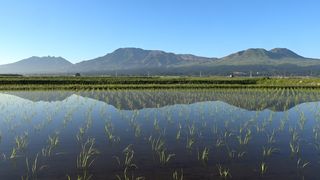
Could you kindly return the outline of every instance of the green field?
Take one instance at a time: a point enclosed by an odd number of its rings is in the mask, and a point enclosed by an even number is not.
[[[235,77],[237,78],[217,77],[0,77],[0,90],[72,90],[95,89],[158,89],[163,88],[167,89],[174,88],[178,89],[183,88],[189,89],[192,88],[320,88],[320,78],[249,78]]]

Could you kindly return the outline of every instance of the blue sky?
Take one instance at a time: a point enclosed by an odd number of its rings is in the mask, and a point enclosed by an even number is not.
[[[254,47],[270,49],[276,47],[286,47],[304,56],[320,58],[320,0],[314,0],[209,0],[67,0],[0,0],[0,64],[8,63],[32,56],[61,56],[73,62],[91,59],[103,55],[121,47],[138,47],[146,49],[158,49],[178,53],[191,53],[197,55],[213,57],[221,57],[236,51]]]

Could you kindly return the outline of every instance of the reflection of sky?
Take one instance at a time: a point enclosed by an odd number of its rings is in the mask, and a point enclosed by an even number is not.
[[[115,114],[126,114],[126,113],[130,114],[133,113],[129,110],[119,110],[114,107],[103,102],[92,99],[85,97],[80,96],[75,94],[67,98],[62,101],[55,101],[51,102],[41,101],[35,102],[15,96],[6,94],[0,94],[0,108],[1,120],[11,115],[22,118],[24,116],[35,114],[39,117],[35,119],[47,118],[45,116],[49,114],[57,114],[62,116],[72,110],[77,118],[82,119],[86,112],[91,109],[98,115],[104,109],[108,111],[108,113]],[[207,102],[200,102],[188,105],[179,104],[167,106],[159,108],[149,108],[138,110],[140,113],[161,112],[173,113],[174,112],[185,111],[191,113],[201,113],[201,111],[207,112],[209,114],[213,113],[217,115],[221,114],[225,115],[228,114],[233,116],[241,114],[241,116],[248,114],[251,116],[256,114],[256,111],[250,111],[236,107],[220,101],[209,101]],[[300,104],[289,110],[290,115],[298,111],[302,111],[307,117],[314,115],[320,105],[319,106],[319,102],[313,102],[309,103],[304,103]],[[272,112],[271,110],[265,110],[260,112],[260,114],[268,114]],[[282,114],[285,112],[277,112],[276,114]]]
[[[147,108],[139,110],[120,110],[104,102],[74,94],[62,101],[55,101],[49,102],[41,101],[35,102],[11,95],[4,94],[0,94],[0,123],[1,125],[0,130],[2,134],[6,134],[7,139],[12,139],[17,135],[27,132],[33,132],[38,127],[45,126],[40,133],[44,138],[56,131],[64,131],[72,135],[76,134],[79,127],[83,126],[88,118],[91,118],[93,122],[93,134],[99,131],[103,127],[106,120],[112,120],[116,123],[118,127],[125,129],[128,122],[123,120],[130,119],[134,113],[138,112],[137,121],[143,124],[147,120],[153,121],[155,117],[160,120],[165,120],[168,114],[175,121],[196,120],[196,122],[203,120],[208,122],[215,121],[222,123],[227,120],[232,120],[236,124],[242,123],[251,119],[257,116],[258,121],[262,121],[263,119],[267,119],[272,115],[274,121],[281,120],[287,113],[291,124],[296,124],[300,117],[301,111],[307,119],[306,129],[310,128],[314,122],[316,115],[319,111],[320,102],[303,103],[296,106],[285,112],[274,112],[267,109],[259,112],[246,110],[233,106],[221,101],[214,101],[200,102],[192,104],[179,104],[166,106],[159,108]],[[33,138],[41,138],[40,134],[35,134]],[[4,143],[12,143],[4,137]],[[46,122],[51,118],[52,121],[46,125]],[[65,120],[68,126],[64,127]],[[5,133],[9,130],[13,132]],[[280,125],[275,123],[274,126]]]
[[[203,129],[203,134],[209,135],[215,121],[219,127],[219,131],[225,131],[224,123],[229,120],[230,128],[237,133],[239,132],[238,128],[246,122],[257,117],[258,124],[271,117],[273,121],[270,126],[267,132],[272,132],[272,130],[279,127],[279,121],[288,115],[288,123],[293,127],[295,127],[302,111],[307,120],[304,137],[307,143],[311,142],[312,134],[312,128],[319,110],[320,102],[303,103],[296,106],[285,112],[274,112],[267,109],[259,112],[255,111],[251,111],[234,106],[221,101],[211,101],[199,102],[191,104],[179,104],[166,106],[158,108],[147,108],[133,111],[129,110],[120,110],[104,102],[89,98],[76,95],[72,95],[62,101],[50,101],[52,102],[41,101],[35,102],[12,95],[0,94],[0,132],[2,136],[2,141],[0,144],[0,151],[8,155],[14,145],[14,139],[17,135],[21,135],[25,132],[29,133],[29,147],[31,153],[35,154],[41,150],[47,142],[48,136],[53,134],[58,131],[60,133],[61,141],[60,151],[64,151],[74,155],[80,151],[74,147],[78,147],[75,137],[80,127],[84,127],[88,119],[92,119],[92,126],[88,132],[88,136],[95,138],[98,146],[106,142],[104,127],[106,120],[111,120],[115,128],[115,134],[121,137],[121,143],[126,145],[132,143],[134,137],[130,123],[133,114],[137,114],[135,121],[141,126],[143,137],[148,137],[153,133],[154,129],[153,124],[155,119],[159,120],[159,125],[166,128],[168,139],[174,140],[177,129],[177,123],[181,122],[185,129],[193,122],[201,128],[203,122],[207,122],[207,128]],[[288,125],[281,137],[278,137],[279,143],[277,147],[284,150],[281,157],[289,157],[287,149],[289,140]],[[261,147],[266,139],[265,135],[256,137],[254,147],[250,147],[251,152],[261,151],[261,149],[253,149]],[[303,153],[308,160],[312,160],[314,154],[304,151]],[[166,121],[171,117],[173,122],[171,124]],[[206,143],[213,145],[211,141]]]

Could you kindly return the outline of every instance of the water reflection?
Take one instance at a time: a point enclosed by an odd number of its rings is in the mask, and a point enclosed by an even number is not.
[[[21,179],[21,177],[32,179],[67,179],[67,175],[73,179],[92,175],[92,179],[112,179],[130,177],[143,177],[147,179],[172,179],[174,173],[181,177],[182,173],[185,179],[210,179],[214,178],[251,179],[298,179],[302,178],[313,179],[320,179],[319,168],[320,138],[318,134],[320,126],[320,115],[319,104],[320,92],[311,90],[199,90],[189,91],[164,90],[160,91],[99,91],[77,92],[51,91],[39,92],[4,92],[0,94],[0,153],[2,154],[0,162],[0,176],[4,179]],[[89,163],[81,165],[81,152],[88,151],[92,146],[92,156],[88,157]],[[128,155],[133,155],[130,162],[125,161]],[[37,167],[32,171],[32,166],[36,161]]]
[[[155,108],[177,104],[192,104],[197,102],[212,101],[221,101],[243,109],[257,111],[266,109],[270,109],[274,111],[284,111],[304,102],[311,102],[320,101],[320,92],[315,90],[281,90],[283,89],[273,90],[245,89],[228,90],[224,89],[220,90],[164,90],[156,91],[148,90],[144,91],[138,90],[140,91],[131,90],[127,91],[123,90],[119,91],[83,91],[79,92],[61,91],[25,91],[5,92],[5,94],[9,94],[36,102],[39,101],[46,101],[50,102],[55,101],[62,101],[75,94],[79,96],[85,97],[101,101],[114,106],[120,109],[133,110],[147,108]]]

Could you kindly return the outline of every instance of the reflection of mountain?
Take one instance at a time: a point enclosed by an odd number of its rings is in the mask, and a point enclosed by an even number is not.
[[[29,100],[34,102],[43,101],[47,102],[62,101],[74,94],[74,92],[64,91],[15,91],[11,92],[5,92],[5,94],[8,94],[20,97],[21,98]]]
[[[283,111],[291,108],[299,104],[307,102],[320,101],[320,92],[314,91],[307,91],[299,90],[295,91],[289,90],[257,90],[249,89],[227,90],[222,90],[178,90],[180,91],[172,90],[150,91],[136,91],[132,90],[128,91],[88,91],[84,92],[56,91],[45,91],[37,92],[33,91],[17,92],[6,92],[9,94],[33,101],[61,101],[75,94],[88,98],[94,99],[105,102],[119,109],[130,110],[149,108],[154,108],[178,104],[189,104],[206,101],[221,101],[240,108],[248,110],[253,110],[257,111],[267,109],[275,111]]]

